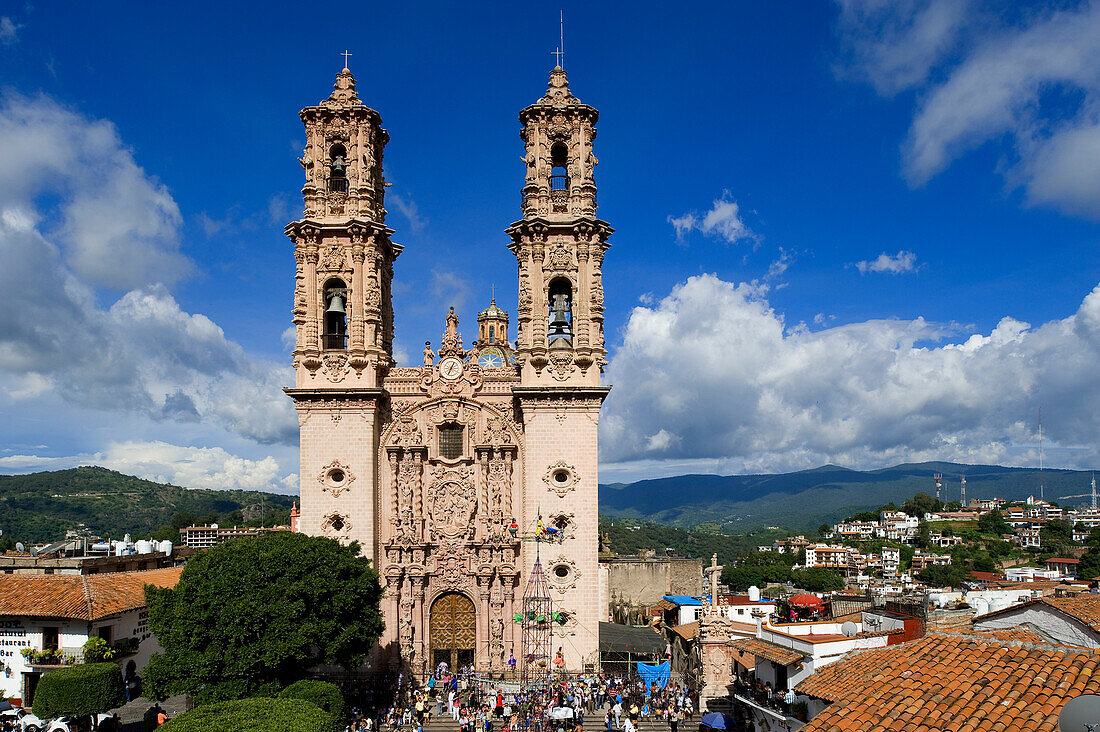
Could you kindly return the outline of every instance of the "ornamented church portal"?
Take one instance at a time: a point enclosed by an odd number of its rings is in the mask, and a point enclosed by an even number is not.
[[[452,670],[474,663],[476,639],[476,614],[473,602],[463,595],[456,593],[447,593],[438,598],[431,607],[429,625],[433,668],[442,662],[446,662]]]

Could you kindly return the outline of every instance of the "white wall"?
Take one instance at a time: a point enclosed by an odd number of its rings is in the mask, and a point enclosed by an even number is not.
[[[142,608],[90,623],[86,621],[27,617],[10,617],[0,620],[0,661],[12,672],[0,671],[0,691],[5,696],[22,698],[24,690],[24,673],[35,671],[25,661],[20,651],[23,647],[43,650],[43,628],[54,627],[59,629],[59,646],[62,652],[80,657],[83,646],[89,637],[98,636],[100,627],[114,626],[113,638],[116,643],[125,638],[136,638],[139,642],[137,654],[120,659],[124,671],[130,661],[134,661],[139,675],[153,654],[162,650],[148,628],[146,609]]]

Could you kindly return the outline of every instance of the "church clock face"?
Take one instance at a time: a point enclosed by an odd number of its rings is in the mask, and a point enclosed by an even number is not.
[[[461,375],[463,368],[460,360],[452,356],[441,361],[439,365],[440,375],[444,378],[450,380],[456,379]]]

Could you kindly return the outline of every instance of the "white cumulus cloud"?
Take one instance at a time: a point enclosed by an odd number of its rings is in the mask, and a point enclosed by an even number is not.
[[[862,275],[870,272],[879,273],[900,274],[917,270],[915,253],[903,250],[894,255],[889,255],[883,251],[875,260],[865,260],[857,262],[854,265]]]
[[[168,289],[170,284],[191,270],[191,263],[179,252],[179,210],[167,190],[141,170],[111,124],[82,117],[48,99],[6,95],[0,98],[0,245],[0,372],[9,398],[28,400],[52,390],[73,405],[109,413],[141,414],[158,421],[206,422],[262,443],[293,442],[298,430],[292,407],[279,389],[293,380],[288,366],[252,359],[205,315],[185,312]]]
[[[923,184],[968,152],[990,142],[1005,142],[998,167],[1011,187],[1022,187],[1030,204],[1047,205],[1075,215],[1100,219],[1100,5],[1093,3],[1063,4],[1021,12],[1006,4],[930,0],[923,1],[841,0],[838,28],[843,45],[851,51],[842,70],[865,76],[884,94],[908,88],[919,91],[912,123],[902,149],[903,173],[913,185]]]
[[[674,228],[678,243],[684,243],[688,234],[692,231],[697,231],[709,236],[721,239],[729,244],[736,244],[745,241],[756,241],[756,236],[743,220],[738,203],[732,199],[729,191],[725,191],[721,197],[714,200],[711,209],[703,213],[692,211],[677,217],[669,216],[668,221]]]
[[[176,445],[161,441],[135,441],[110,443],[102,451],[91,454],[55,457],[45,457],[32,454],[23,454],[0,457],[0,468],[7,472],[23,472],[64,469],[84,465],[96,465],[157,482],[191,488],[260,490],[292,493],[298,489],[298,475],[282,474],[275,458],[249,459],[232,454],[220,447],[197,447]]]
[[[989,333],[959,334],[958,327],[916,320],[871,320],[812,331],[804,327],[790,329],[759,287],[724,281],[710,274],[690,278],[653,306],[635,306],[607,375],[614,386],[601,419],[601,460],[609,467],[654,460],[700,465],[728,472],[800,469],[832,462],[857,467],[877,467],[910,460],[945,459],[974,462],[1006,462],[1018,446],[1034,441],[1034,412],[1041,403],[1050,440],[1063,446],[1079,448],[1069,460],[1087,464],[1100,458],[1100,414],[1093,408],[1100,396],[1095,364],[1100,363],[1100,286],[1087,295],[1076,313],[1036,328],[1007,316]]]

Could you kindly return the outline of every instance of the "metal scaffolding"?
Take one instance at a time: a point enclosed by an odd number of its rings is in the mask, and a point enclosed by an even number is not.
[[[553,611],[547,580],[537,556],[523,598],[521,628],[522,626],[522,684],[525,689],[547,683],[551,670],[552,633]]]

